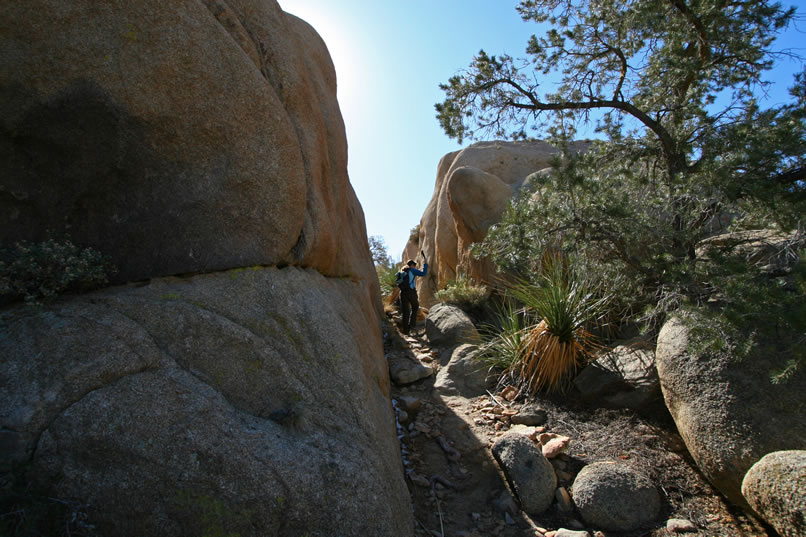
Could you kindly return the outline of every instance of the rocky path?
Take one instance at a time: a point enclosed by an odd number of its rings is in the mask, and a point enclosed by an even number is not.
[[[394,382],[392,394],[396,412],[406,474],[414,508],[417,537],[622,537],[687,535],[694,536],[774,536],[756,521],[731,508],[694,469],[676,432],[628,412],[566,407],[550,399],[533,401],[516,400],[514,390],[497,392],[492,389],[480,396],[446,395],[437,381],[439,371],[446,367],[453,348],[432,348],[424,334],[424,322],[410,335],[403,335],[394,327],[395,317],[392,313],[385,332],[385,350]],[[645,529],[628,532],[604,532],[586,527],[568,494],[576,474],[589,463],[610,459],[630,461],[648,475],[663,493],[662,517]],[[548,456],[558,478],[554,501],[538,519],[529,516],[521,510],[490,450],[497,439],[513,430],[536,439],[542,434],[544,444],[554,435],[557,452]]]

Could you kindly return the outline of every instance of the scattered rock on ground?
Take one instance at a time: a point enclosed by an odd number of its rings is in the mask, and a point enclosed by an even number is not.
[[[532,441],[537,442],[537,428],[523,425],[512,425],[508,431],[510,433],[514,433],[521,434],[531,439]]]
[[[421,406],[413,426],[406,427],[401,440],[406,474],[415,476],[409,483],[418,522],[414,537],[432,537],[439,534],[470,537],[539,537],[556,534],[556,528],[584,531],[588,526],[561,510],[558,502],[540,515],[540,527],[517,505],[490,450],[496,438],[511,433],[534,437],[549,430],[546,426],[530,427],[511,423],[511,418],[527,407],[536,406],[546,410],[552,433],[566,435],[574,439],[573,454],[550,459],[560,486],[570,490],[576,473],[586,464],[622,456],[640,463],[654,482],[682,493],[668,497],[670,512],[685,513],[697,521],[699,534],[711,537],[733,537],[738,534],[766,537],[767,531],[755,519],[730,510],[722,497],[716,494],[689,462],[678,456],[685,448],[679,435],[663,432],[674,427],[670,420],[654,424],[626,409],[582,409],[551,398],[536,395],[527,402],[519,398],[517,387],[510,386],[470,399],[460,396],[446,396],[433,389],[434,380],[427,379],[407,386],[392,385],[396,400],[402,396],[420,398]],[[660,523],[628,534],[656,537],[670,537],[663,518]],[[437,482],[432,490],[430,478],[442,476],[459,488],[455,489]],[[421,335],[412,339],[411,347],[428,352]],[[462,455],[458,462],[445,447],[445,442]],[[593,537],[611,537],[611,532],[592,531]],[[394,338],[387,338],[387,351],[395,349]],[[453,349],[443,349],[442,358],[450,356]],[[515,525],[507,524],[507,513]]]
[[[684,533],[695,532],[697,531],[697,527],[694,523],[689,520],[685,519],[674,518],[668,520],[666,526],[667,531],[674,533]]]
[[[501,395],[504,399],[508,401],[512,401],[516,398],[518,394],[518,389],[513,386],[507,386],[502,390]]]
[[[654,520],[659,513],[661,502],[660,496],[655,487],[647,477],[624,464],[609,462],[598,462],[589,465],[582,469],[575,479],[572,489],[573,500],[584,521],[592,526],[617,531],[632,531]]]
[[[753,465],[747,473],[742,484],[742,493],[752,508],[773,527],[783,537],[801,537],[806,535],[806,451],[802,450],[771,452]]]
[[[539,436],[539,440],[542,446],[541,450],[546,459],[554,459],[566,451],[570,444],[570,438],[552,433],[544,433]]]
[[[495,443],[492,448],[493,455],[500,465],[519,500],[523,510],[532,515],[537,515],[543,512],[551,505],[557,484],[556,476],[553,468],[543,455],[537,445],[527,437],[519,434],[507,433],[500,437]]]
[[[426,319],[426,337],[431,344],[437,346],[451,346],[466,343],[477,343],[480,339],[480,335],[469,317],[458,307],[442,303],[438,303],[431,308]]]
[[[397,397],[398,403],[402,409],[406,411],[410,414],[414,414],[421,408],[422,402],[420,398],[413,396],[404,396],[406,395]]]
[[[431,366],[426,366],[411,358],[403,354],[396,352],[390,352],[387,356],[390,377],[395,384],[402,385],[407,385],[428,377],[434,374],[434,370]]]
[[[561,528],[554,533],[554,537],[591,537],[589,532],[585,531],[576,530],[572,530],[564,528]]]
[[[530,426],[539,426],[545,424],[547,419],[547,414],[545,410],[533,404],[528,404],[523,406],[516,415],[512,416],[511,420],[513,424],[520,424]]]

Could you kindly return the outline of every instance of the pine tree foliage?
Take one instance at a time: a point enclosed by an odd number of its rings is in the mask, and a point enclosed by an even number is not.
[[[553,174],[534,174],[501,221],[475,249],[477,255],[490,256],[504,271],[530,274],[546,248],[572,252],[620,296],[619,311],[657,323],[670,311],[691,306],[718,318],[712,338],[741,338],[755,322],[766,333],[784,334],[790,351],[806,340],[805,291],[793,282],[803,265],[802,254],[806,239],[806,69],[795,77],[789,103],[765,109],[757,101],[769,84],[764,77],[776,60],[803,60],[788,51],[775,50],[775,36],[796,18],[796,10],[768,0],[522,0],[517,8],[524,20],[550,24],[547,33],[530,39],[525,60],[479,52],[468,67],[441,86],[447,98],[436,106],[440,123],[447,134],[460,140],[487,137],[518,139],[545,137],[560,145],[575,137],[580,121],[594,125],[598,138],[587,153],[558,158]],[[772,257],[789,260],[778,268],[744,255],[740,244],[730,244],[704,255],[701,241],[724,231],[774,229],[783,237]]]

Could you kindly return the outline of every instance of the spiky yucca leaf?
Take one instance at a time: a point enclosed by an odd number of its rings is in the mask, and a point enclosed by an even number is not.
[[[478,358],[489,365],[490,369],[498,369],[506,372],[511,370],[513,364],[519,360],[521,344],[523,333],[523,311],[513,305],[511,301],[506,301],[502,304],[497,306],[495,316],[497,322],[482,325],[480,331],[486,341],[481,347]]]

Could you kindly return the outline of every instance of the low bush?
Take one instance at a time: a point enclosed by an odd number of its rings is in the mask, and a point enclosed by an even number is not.
[[[468,312],[480,309],[489,296],[487,287],[475,284],[472,279],[464,275],[459,275],[456,280],[449,281],[444,289],[436,292],[434,296],[436,301],[454,305]]]
[[[485,341],[477,357],[488,365],[491,371],[495,370],[499,372],[513,371],[513,365],[519,360],[520,356],[525,316],[523,311],[515,306],[511,300],[504,300],[497,308],[493,316],[493,321],[482,325],[480,331]]]
[[[19,242],[10,247],[0,247],[0,296],[9,301],[23,300],[29,304],[38,304],[65,293],[74,292],[83,292],[101,287],[107,283],[107,275],[115,271],[108,257],[91,248],[80,248],[67,239],[59,241],[50,238],[42,242],[33,243],[26,241]]]

